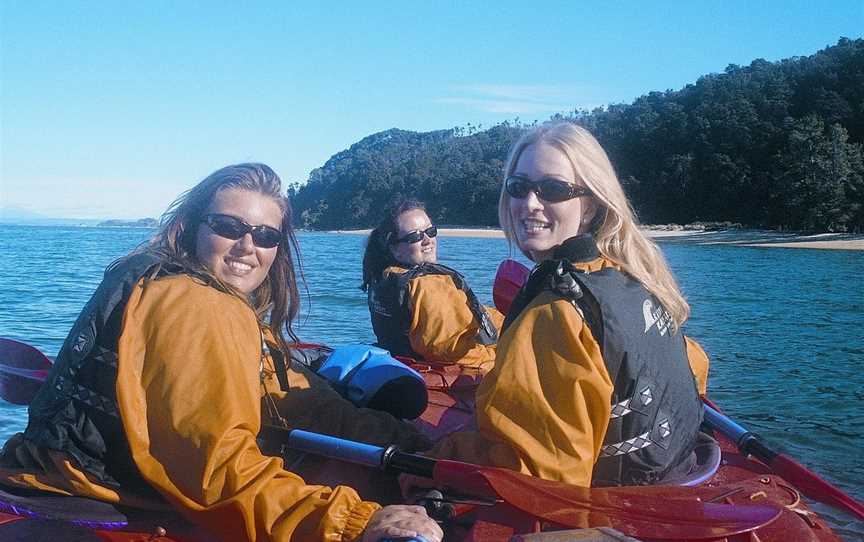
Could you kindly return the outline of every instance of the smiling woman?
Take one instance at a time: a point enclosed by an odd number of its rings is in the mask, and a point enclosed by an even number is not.
[[[424,441],[410,425],[382,412],[357,409],[334,391],[284,362],[289,350],[285,335],[296,341],[291,324],[299,308],[294,266],[299,252],[291,225],[291,208],[275,172],[263,164],[242,164],[219,169],[178,199],[164,216],[160,230],[148,244],[110,265],[101,284],[71,330],[46,381],[30,405],[27,430],[9,439],[0,458],[0,481],[7,490],[79,496],[135,508],[177,511],[187,520],[224,540],[347,540],[420,535],[432,541],[440,540],[441,530],[418,507],[381,506],[361,499],[352,488],[309,485],[298,475],[283,469],[282,458],[263,455],[257,440],[263,424],[313,430],[378,444],[397,443],[409,449]]]
[[[511,468],[540,477],[584,486],[637,485],[679,482],[698,470],[695,451],[702,415],[699,393],[705,391],[708,361],[703,351],[680,330],[690,311],[657,247],[639,231],[632,211],[605,151],[586,129],[561,121],[537,126],[522,136],[510,151],[499,202],[499,219],[508,239],[537,264],[512,305],[505,322],[494,368],[482,381],[476,395],[476,418],[479,431],[453,434],[441,441],[435,451],[438,456]]]
[[[458,364],[487,372],[494,361],[497,335],[503,316],[494,309],[481,305],[461,274],[450,268],[437,263],[438,230],[432,223],[422,203],[412,199],[393,202],[378,227],[370,232],[363,260],[363,290],[367,291],[369,310],[378,344],[395,354],[433,361]]]
[[[276,201],[262,194],[234,188],[220,190],[213,199],[204,218],[205,227],[199,227],[196,245],[196,256],[216,277],[247,295],[253,292],[264,280],[275,258],[281,238],[281,225],[282,211]],[[247,220],[259,225],[250,226]]]

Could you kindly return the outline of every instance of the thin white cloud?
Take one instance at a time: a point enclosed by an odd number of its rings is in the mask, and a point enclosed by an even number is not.
[[[558,85],[519,85],[497,84],[476,84],[472,85],[461,85],[454,87],[454,91],[472,94],[529,101],[543,100],[547,100],[551,98],[560,99],[565,99],[571,96],[576,91],[575,87],[570,87]]]
[[[529,101],[507,100],[503,100],[488,98],[441,98],[434,100],[438,103],[452,104],[466,106],[469,108],[491,113],[512,114],[527,114],[560,111],[567,109],[565,106]]]
[[[602,104],[585,98],[591,94],[590,89],[563,85],[523,85],[501,84],[474,84],[470,85],[459,85],[452,88],[454,96],[443,97],[433,100],[437,103],[460,105],[472,109],[490,113],[505,114],[535,114],[564,112],[576,109],[591,109]]]

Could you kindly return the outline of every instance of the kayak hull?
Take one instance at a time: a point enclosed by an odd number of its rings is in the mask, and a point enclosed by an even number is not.
[[[778,518],[755,531],[720,540],[740,540],[768,542],[837,542],[842,541],[821,518],[810,509],[798,490],[760,461],[741,454],[734,442],[719,433],[712,434],[721,447],[721,463],[716,473],[698,487],[684,488],[677,486],[647,486],[638,490],[659,499],[680,498],[681,490],[692,492],[692,498],[702,501],[733,505],[775,505],[784,509]],[[479,374],[460,369],[456,366],[414,362],[403,359],[423,375],[429,390],[429,407],[414,424],[434,441],[454,431],[474,429],[474,392],[481,379]],[[500,514],[485,513],[498,519],[485,520],[457,536],[467,540],[508,540],[512,534],[536,531],[548,526],[532,523],[529,518],[515,519],[518,511]],[[594,525],[589,522],[584,527],[604,527],[603,523]],[[513,530],[507,528],[506,522],[516,523]]]
[[[627,489],[650,497],[658,502],[681,502],[682,495],[693,501],[739,506],[766,505],[782,508],[779,516],[753,531],[714,539],[702,537],[698,540],[770,542],[833,542],[841,540],[820,517],[810,510],[797,489],[761,462],[741,454],[734,443],[720,434],[714,434],[721,447],[721,466],[710,479],[696,487],[666,486],[650,486]],[[55,540],[119,542],[208,542],[216,539],[168,513],[161,517],[146,513],[127,512],[129,519],[125,524],[90,524],[85,520],[70,523],[45,514],[37,514],[13,501],[4,505],[0,498],[0,540]],[[423,375],[429,393],[429,405],[420,418],[414,421],[419,430],[434,442],[455,431],[474,429],[474,396],[481,374],[453,366],[402,360]],[[509,505],[500,503],[493,506],[455,505],[453,519],[447,523],[447,539],[484,542],[506,541],[516,534],[540,533],[562,529],[562,525],[543,522]],[[401,496],[396,477],[379,470],[313,456],[296,454],[285,456],[285,467],[301,475],[308,483],[326,485],[347,485],[355,488],[363,498],[387,504],[400,502]],[[584,528],[611,526],[609,517],[589,512],[573,510]],[[669,536],[651,540],[689,540],[685,533],[674,533]],[[618,521],[612,526],[628,535],[626,522]]]
[[[28,541],[55,540],[65,542],[217,542],[217,538],[202,532],[189,524],[180,525],[175,521],[157,521],[134,519],[127,525],[119,526],[110,529],[55,519],[34,519],[25,515],[6,512],[0,512],[0,540],[9,541]]]

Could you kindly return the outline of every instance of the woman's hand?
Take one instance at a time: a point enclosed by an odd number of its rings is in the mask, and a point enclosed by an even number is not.
[[[362,536],[362,542],[377,542],[381,539],[388,538],[408,538],[420,536],[429,542],[442,542],[443,532],[436,522],[429,518],[423,506],[401,505],[392,505],[385,507],[373,514]]]

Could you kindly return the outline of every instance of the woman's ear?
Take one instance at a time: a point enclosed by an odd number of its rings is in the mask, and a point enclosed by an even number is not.
[[[390,245],[389,240],[390,242],[391,232],[381,232],[377,237],[377,241],[382,249],[386,251],[390,250]]]
[[[388,240],[386,244],[386,250],[388,254],[394,261],[398,261],[397,256],[395,251],[398,246],[397,244],[390,243],[389,240],[393,234],[388,234]]]
[[[579,233],[584,233],[591,230],[595,218],[600,210],[600,207],[594,199],[595,198],[584,198],[587,200],[583,206],[582,211],[582,215],[579,228]]]

